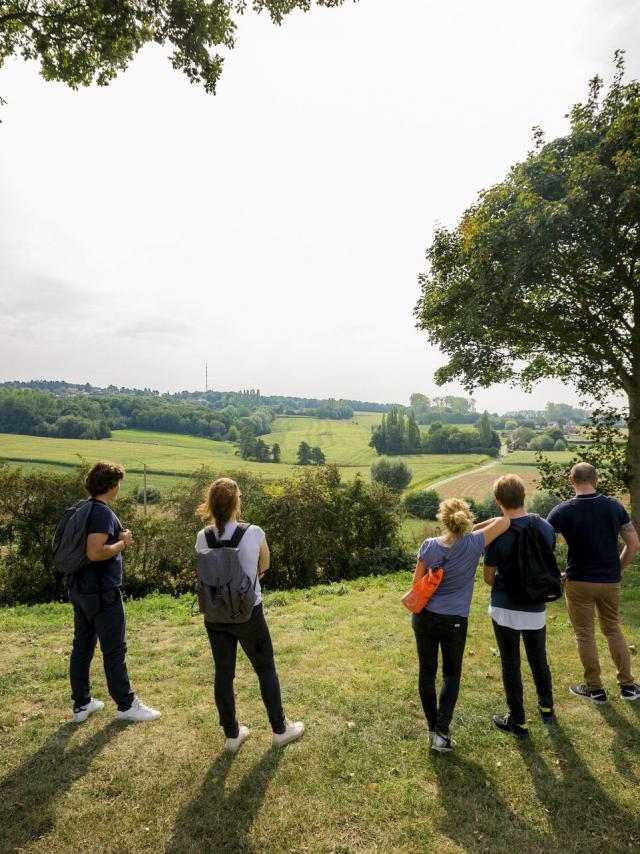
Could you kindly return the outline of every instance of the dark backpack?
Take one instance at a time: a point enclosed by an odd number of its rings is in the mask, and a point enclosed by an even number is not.
[[[253,581],[245,572],[240,564],[238,547],[243,536],[250,526],[246,524],[239,524],[230,540],[217,540],[212,527],[206,528],[204,532],[208,547],[207,551],[198,552],[197,559],[198,595],[200,610],[207,622],[218,623],[243,623],[249,620],[256,602],[256,588],[258,573]]]
[[[511,580],[510,591],[533,603],[537,604],[554,601],[560,598],[562,594],[561,577],[554,552],[546,540],[540,527],[540,517],[536,514],[530,514],[530,524],[519,531],[518,536],[516,559],[517,574]]]
[[[53,559],[56,570],[61,573],[73,574],[82,569],[90,563],[86,553],[87,545],[87,528],[90,514],[94,503],[89,499],[81,499],[73,504],[65,511],[58,524],[52,542]]]

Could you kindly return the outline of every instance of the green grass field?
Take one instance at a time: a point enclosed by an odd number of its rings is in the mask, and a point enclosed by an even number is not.
[[[507,455],[506,462],[512,465],[520,465],[535,466],[537,453],[534,451],[525,450],[523,451],[515,451]],[[555,462],[568,462],[575,453],[570,449],[566,451],[548,451],[542,452],[544,457],[547,457]]]
[[[106,458],[120,462],[130,472],[124,483],[125,493],[141,483],[143,463],[148,464],[149,484],[163,490],[175,485],[181,475],[188,475],[204,464],[220,474],[233,470],[247,470],[271,480],[287,476],[299,469],[295,464],[298,445],[303,439],[312,446],[319,445],[326,454],[327,462],[339,464],[345,480],[352,480],[358,473],[368,480],[371,463],[377,458],[374,450],[368,447],[372,426],[378,423],[381,415],[372,413],[357,413],[352,420],[344,421],[298,417],[278,418],[273,425],[273,431],[262,438],[270,445],[279,442],[283,461],[279,464],[244,461],[237,455],[231,443],[181,435],[131,430],[114,431],[112,438],[103,440],[57,439],[0,433],[0,457],[27,468],[59,468],[76,464],[83,458],[91,463]],[[402,457],[413,473],[412,490],[426,485],[430,482],[473,467],[488,459],[479,455],[415,455]]]
[[[580,666],[563,602],[550,606],[548,640],[558,722],[548,729],[537,719],[530,672],[523,669],[531,738],[521,743],[493,730],[490,715],[504,711],[499,662],[488,616],[486,590],[478,578],[471,617],[460,698],[451,729],[459,745],[451,756],[430,753],[417,690],[417,664],[409,616],[398,603],[409,582],[408,573],[301,591],[266,595],[267,606],[287,715],[305,720],[308,732],[301,741],[279,752],[272,750],[256,678],[240,653],[236,687],[240,718],[253,732],[235,759],[222,754],[223,740],[213,703],[211,654],[199,616],[192,616],[184,601],[154,596],[128,604],[129,664],[134,686],[144,700],[162,709],[163,717],[153,724],[128,725],[115,723],[99,660],[94,661],[94,695],[107,701],[106,709],[78,727],[69,722],[68,665],[72,627],[71,607],[58,604],[0,610],[0,850],[64,854],[80,851],[191,854],[412,854],[473,852],[539,854],[637,851],[640,846],[640,704],[622,703],[616,697],[614,670],[600,637],[605,684],[612,702],[600,707],[570,696],[567,684],[580,679]],[[640,573],[637,569],[625,575],[623,618],[629,642],[640,643]]]

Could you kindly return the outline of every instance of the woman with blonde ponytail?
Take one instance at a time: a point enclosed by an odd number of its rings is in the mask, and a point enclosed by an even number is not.
[[[437,516],[443,528],[442,536],[427,539],[421,544],[414,575],[414,585],[430,569],[443,567],[442,581],[423,610],[412,617],[419,661],[419,693],[429,729],[429,738],[433,751],[448,752],[456,745],[448,731],[458,697],[469,613],[477,566],[486,546],[508,529],[510,521],[504,517],[493,519],[483,525],[482,530],[474,530],[474,518],[469,506],[463,499],[451,498],[441,502]],[[439,652],[442,656],[442,688],[437,699],[435,685]]]
[[[300,737],[304,732],[304,723],[288,721],[283,712],[279,681],[275,666],[272,642],[263,611],[260,581],[269,567],[270,555],[264,531],[257,526],[238,523],[241,510],[241,490],[233,479],[223,477],[216,480],[206,491],[204,500],[196,512],[201,518],[213,521],[213,525],[202,529],[197,535],[196,552],[203,552],[210,548],[208,540],[213,537],[211,547],[237,547],[239,564],[254,586],[257,602],[248,621],[239,623],[215,623],[204,621],[214,660],[214,694],[221,724],[226,736],[225,750],[235,754],[250,733],[248,727],[238,724],[233,686],[238,642],[249,659],[258,678],[262,697],[272,729],[272,746],[280,747]]]

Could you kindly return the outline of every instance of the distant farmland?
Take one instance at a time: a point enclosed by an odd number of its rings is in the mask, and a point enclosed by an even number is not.
[[[494,481],[503,474],[514,473],[523,479],[528,497],[532,494],[535,489],[538,472],[534,466],[514,465],[503,463],[480,472],[470,472],[436,488],[440,498],[459,497],[469,497],[477,500],[483,498],[486,493],[491,491]]]

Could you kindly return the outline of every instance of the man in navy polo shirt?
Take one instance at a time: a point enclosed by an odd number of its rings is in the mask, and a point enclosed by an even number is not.
[[[101,648],[108,690],[117,707],[116,716],[122,720],[135,722],[153,720],[160,717],[160,712],[144,705],[134,694],[130,685],[126,662],[125,614],[121,594],[122,578],[122,552],[134,541],[130,530],[123,530],[117,517],[109,505],[117,496],[125,470],[119,465],[106,460],[95,464],[86,475],[85,484],[93,505],[87,523],[87,566],[68,577],[68,594],[74,610],[74,636],[70,664],[70,676],[73,703],[73,720],[77,723],[84,722],[90,715],[104,707],[104,702],[92,698],[90,687],[90,666],[98,639]]]
[[[640,541],[626,511],[620,502],[597,492],[597,476],[595,468],[587,463],[579,463],[572,468],[568,478],[576,493],[575,497],[555,507],[548,516],[548,521],[558,533],[563,535],[568,545],[565,592],[568,611],[573,626],[579,653],[584,669],[584,684],[569,686],[572,693],[600,704],[607,702],[607,696],[601,681],[601,671],[595,637],[594,615],[597,611],[600,627],[607,640],[611,656],[616,666],[621,699],[633,701],[640,698],[640,689],[632,674],[629,648],[619,624],[618,611],[621,587],[621,572],[632,560],[640,548]],[[625,542],[622,552],[618,553],[618,536]]]

